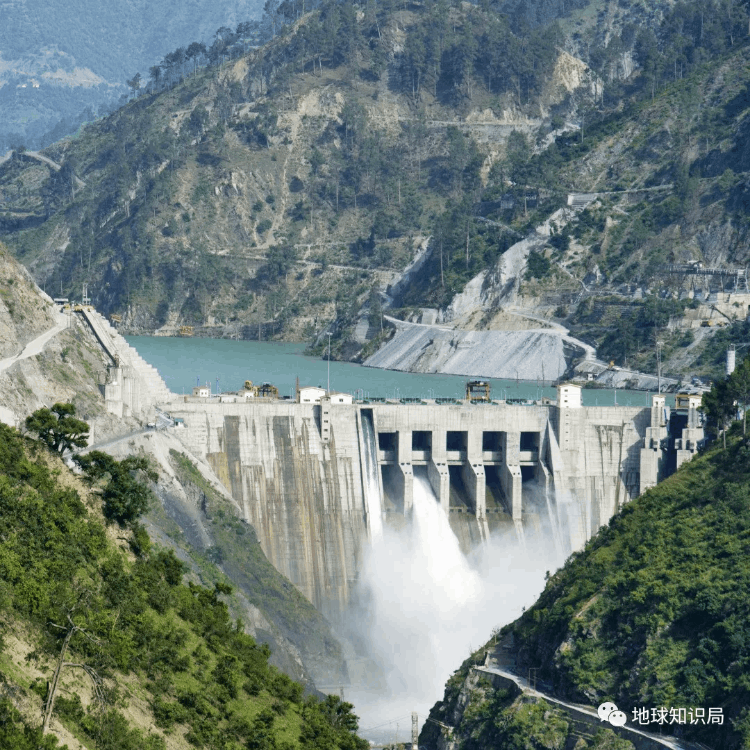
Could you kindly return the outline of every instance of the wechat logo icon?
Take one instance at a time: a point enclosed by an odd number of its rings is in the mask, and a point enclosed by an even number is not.
[[[599,706],[597,711],[601,721],[608,721],[614,726],[621,726],[625,725],[627,718],[626,714],[618,709],[618,707],[612,702],[604,702]]]

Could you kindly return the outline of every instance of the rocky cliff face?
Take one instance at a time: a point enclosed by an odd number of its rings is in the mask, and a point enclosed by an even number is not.
[[[71,402],[76,406],[77,412],[93,426],[92,437],[96,440],[125,432],[132,427],[128,422],[121,423],[106,413],[99,385],[106,372],[107,359],[90,333],[74,316],[62,316],[52,301],[34,282],[24,268],[0,247],[0,392],[0,419],[11,425],[20,425],[27,415],[39,407],[57,402]],[[55,332],[50,337],[44,336],[47,331]]]
[[[37,336],[53,326],[53,317],[54,307],[51,299],[40,291],[28,272],[12,257],[5,246],[0,243],[0,359],[14,356],[21,353],[26,344]]]
[[[554,330],[494,331],[466,331],[446,329],[441,327],[401,323],[393,339],[364,362],[367,366],[411,372],[440,373],[495,378],[551,381],[561,378],[568,370],[572,362],[583,357],[587,348],[585,344]]]

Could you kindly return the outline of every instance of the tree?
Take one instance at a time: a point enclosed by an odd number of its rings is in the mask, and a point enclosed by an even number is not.
[[[82,628],[75,624],[68,614],[68,626],[60,626],[52,623],[53,627],[63,630],[67,630],[60,652],[56,669],[50,686],[44,711],[42,733],[46,734],[49,729],[49,724],[52,716],[61,670],[66,667],[76,667],[84,670],[92,680],[95,694],[101,699],[102,693],[101,689],[102,681],[98,674],[89,666],[85,664],[64,661],[71,637],[79,632],[94,644],[98,645],[100,641],[90,635]]]
[[[194,70],[194,76],[196,75],[197,69],[197,61],[199,57],[206,54],[206,49],[205,44],[197,42],[192,42],[187,48],[185,52],[186,58],[188,60],[193,60]]]
[[[319,169],[325,162],[325,158],[323,154],[313,145],[311,152],[310,159],[309,158],[311,170],[314,175],[317,175]]]
[[[201,136],[208,125],[210,120],[209,113],[204,106],[199,104],[193,110],[188,120],[188,127],[192,135]]]
[[[525,182],[526,176],[526,168],[531,156],[531,149],[526,136],[519,131],[513,130],[509,135],[506,144],[506,162],[509,175],[511,180],[516,183],[521,183]]]
[[[743,434],[746,434],[746,414],[750,401],[750,357],[746,357],[740,365],[735,370],[730,377],[730,387],[731,393],[742,411],[743,417]]]
[[[76,456],[75,460],[91,482],[106,480],[101,492],[104,516],[110,521],[114,521],[121,527],[134,527],[140,517],[148,508],[152,495],[151,490],[141,480],[142,476],[154,482],[159,476],[150,468],[147,458],[131,456],[120,462],[102,451],[93,451],[85,455]]]
[[[382,329],[382,304],[379,291],[374,285],[369,293],[368,306],[369,311],[368,320],[370,327]]]
[[[263,10],[265,15],[268,19],[272,26],[272,33],[275,38],[276,35],[276,26],[278,19],[278,9],[279,5],[278,0],[266,0]]]
[[[133,78],[126,82],[129,87],[135,96],[141,88],[141,77],[140,73],[136,73]]]
[[[153,82],[154,87],[157,87],[161,78],[162,70],[161,65],[153,65],[149,70],[149,75]]]
[[[548,258],[541,252],[530,250],[527,260],[527,268],[525,274],[525,278],[529,280],[536,278],[542,279],[548,275],[551,269],[551,264]]]
[[[85,447],[88,443],[89,425],[85,422],[75,418],[75,407],[69,403],[55,403],[51,409],[44,407],[33,412],[25,421],[26,429],[37,434],[38,438],[51,450],[58,453],[62,453],[75,447]]]
[[[721,433],[725,434],[725,430],[735,412],[734,399],[731,391],[729,378],[714,384],[710,392],[703,396],[702,407],[707,419],[707,431],[715,436]],[[726,446],[726,440],[724,436],[724,443]]]

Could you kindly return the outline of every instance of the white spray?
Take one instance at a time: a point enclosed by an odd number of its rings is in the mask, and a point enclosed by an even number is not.
[[[426,477],[415,474],[413,519],[404,531],[397,532],[386,526],[367,554],[359,581],[368,610],[358,619],[357,627],[373,661],[382,669],[384,685],[368,693],[355,690],[349,696],[361,718],[360,726],[365,730],[413,710],[424,716],[434,702],[442,698],[446,680],[474,650],[488,640],[493,629],[515,619],[525,606],[531,605],[544,586],[544,570],[556,568],[555,562],[519,545],[514,534],[492,540],[478,551],[478,556],[470,560],[461,552],[458,541]],[[377,734],[364,732],[364,736],[374,740]]]
[[[379,466],[377,460],[377,454],[376,439],[371,414],[364,411],[361,414],[361,419],[365,452],[365,470],[366,478],[364,484],[365,501],[371,541],[375,545],[381,538],[383,533],[381,495],[378,478]]]

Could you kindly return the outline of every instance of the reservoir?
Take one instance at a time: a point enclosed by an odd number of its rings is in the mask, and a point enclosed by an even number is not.
[[[127,340],[147,362],[157,369],[171,391],[177,394],[190,394],[194,385],[209,383],[213,392],[238,391],[247,379],[256,384],[268,382],[278,386],[280,396],[294,396],[296,377],[302,385],[328,386],[329,364],[327,360],[303,355],[305,344],[297,343],[242,341],[203,338],[128,336]],[[365,367],[354,363],[330,361],[330,390],[353,393],[355,397],[414,398],[464,398],[467,376],[409,373]],[[493,399],[514,398],[529,399],[556,398],[556,389],[533,382],[490,379]],[[646,392],[603,389],[583,389],[583,404],[587,406],[601,405],[648,406],[651,394]]]

